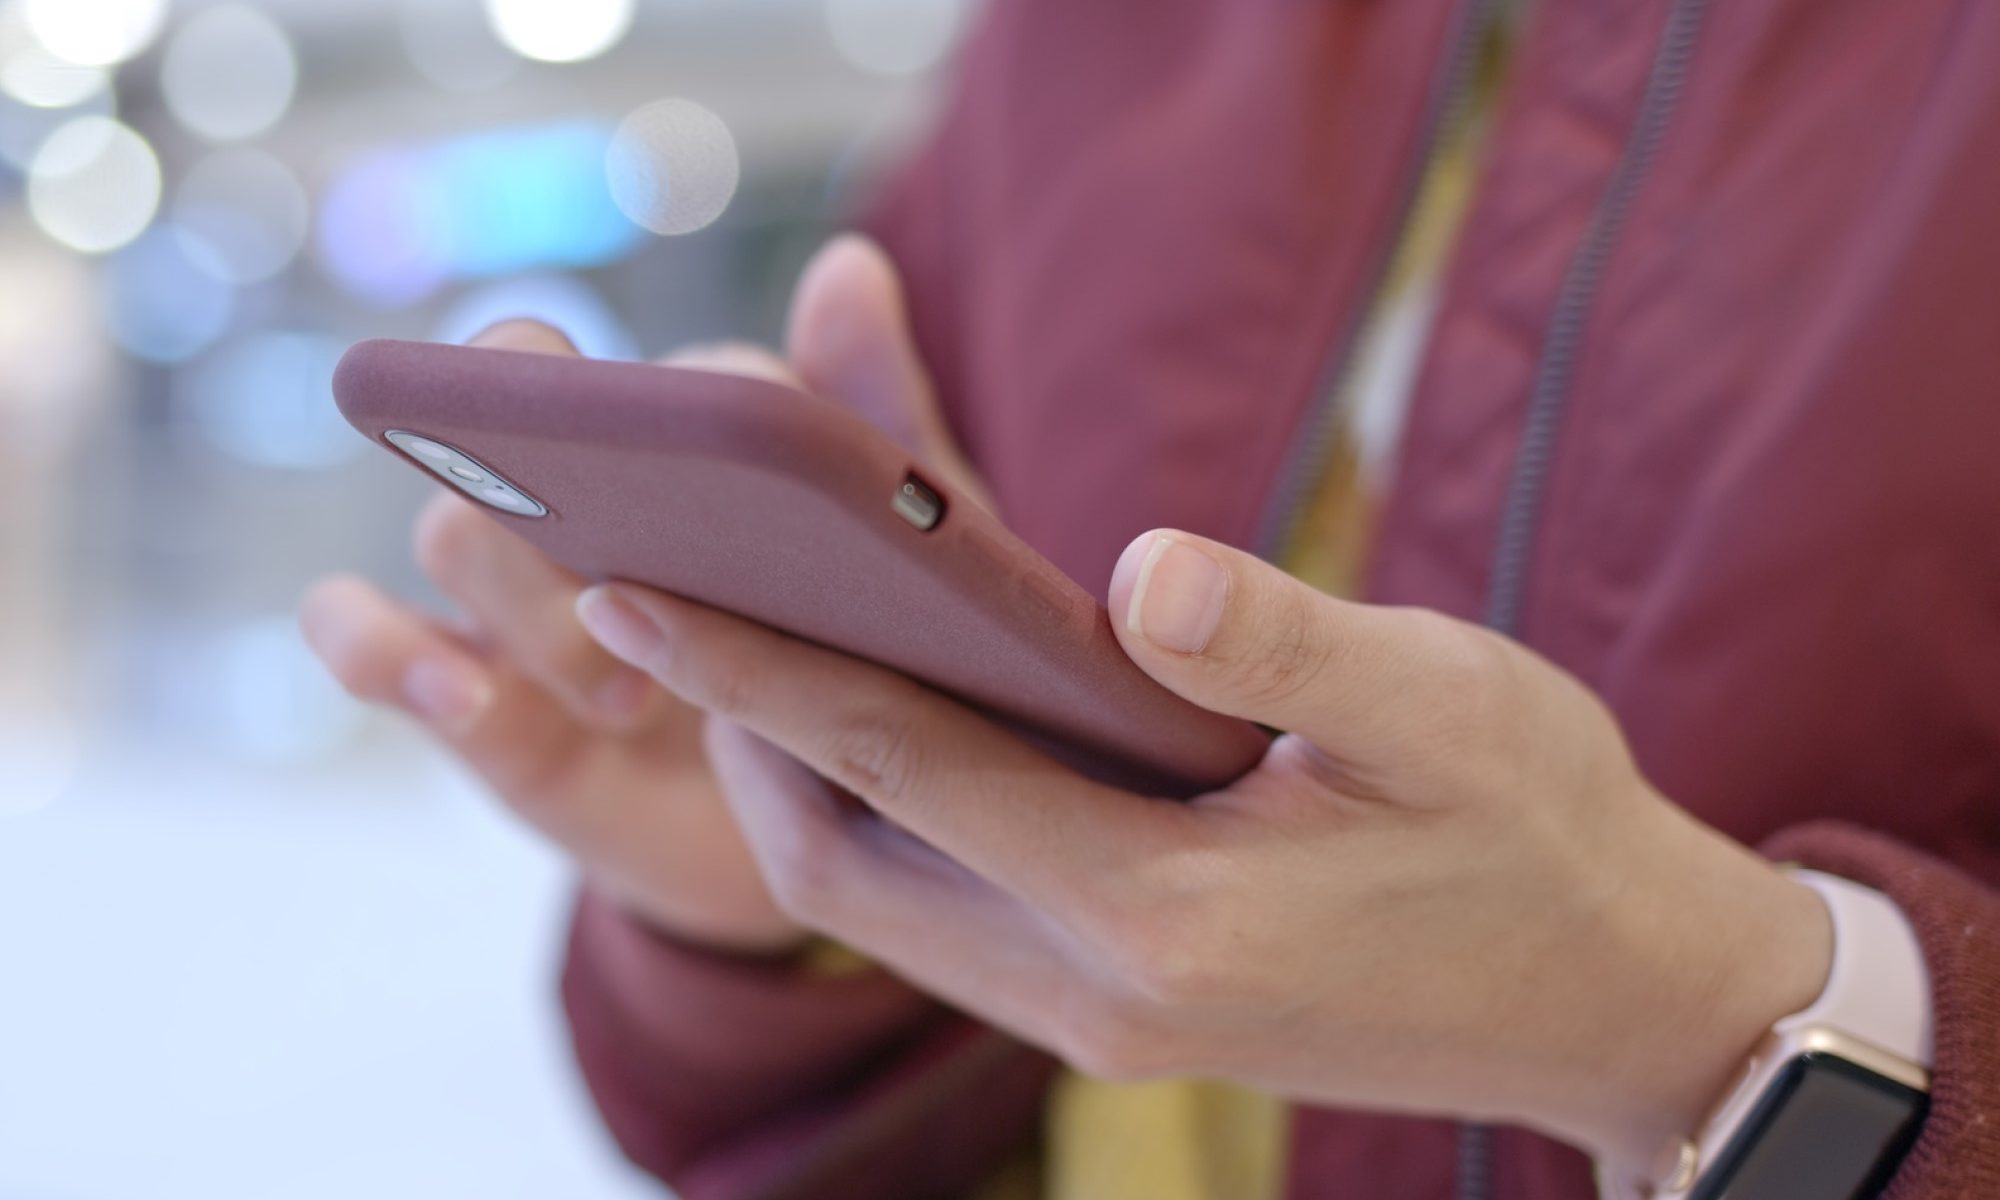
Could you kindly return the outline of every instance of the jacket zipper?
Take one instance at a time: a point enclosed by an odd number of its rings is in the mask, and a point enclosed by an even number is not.
[[[1650,72],[1637,119],[1593,220],[1571,263],[1552,318],[1531,391],[1523,432],[1502,514],[1485,616],[1489,628],[1518,637],[1523,619],[1530,564],[1542,514],[1542,500],[1589,319],[1606,270],[1635,199],[1648,176],[1682,92],[1707,0],[1675,0]]]
[[[1367,301],[1341,332],[1321,378],[1320,401],[1284,459],[1253,546],[1259,556],[1271,561],[1281,555],[1327,465],[1359,364],[1359,351],[1384,316],[1387,306],[1383,291],[1409,232],[1408,227],[1426,182],[1444,149],[1448,133],[1462,114],[1471,92],[1482,38],[1501,0],[1461,0],[1452,30],[1446,59],[1432,89],[1423,123],[1422,149],[1404,181],[1393,223],[1394,234],[1371,269]]]
[[[1649,73],[1638,117],[1590,225],[1573,258],[1558,297],[1531,391],[1520,445],[1504,503],[1484,621],[1489,628],[1511,637],[1520,635],[1530,566],[1542,514],[1542,502],[1589,318],[1613,252],[1623,232],[1629,212],[1652,167],[1681,94],[1708,0],[1675,0]],[[1487,1200],[1491,1193],[1491,1132],[1488,1126],[1467,1122],[1459,1127],[1456,1200]]]
[[[1541,516],[1541,503],[1590,311],[1632,205],[1651,168],[1680,97],[1707,0],[1674,0],[1633,130],[1563,283],[1532,387],[1523,433],[1504,504],[1485,617],[1488,627],[1513,637],[1521,626],[1530,559]],[[1321,406],[1285,460],[1255,545],[1265,559],[1277,558],[1300,517],[1331,450],[1358,364],[1357,351],[1384,314],[1383,290],[1424,185],[1444,148],[1445,136],[1469,99],[1480,43],[1498,0],[1463,0],[1448,57],[1425,119],[1423,150],[1405,182],[1395,223],[1396,236],[1374,269],[1369,301],[1339,337],[1324,377]],[[1486,1200],[1490,1193],[1490,1128],[1479,1123],[1462,1123],[1457,1147],[1456,1200]]]

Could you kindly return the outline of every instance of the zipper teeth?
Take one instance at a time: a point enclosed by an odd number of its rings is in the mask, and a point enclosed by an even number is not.
[[[1707,0],[1675,0],[1647,81],[1636,126],[1564,281],[1531,393],[1523,434],[1503,510],[1485,621],[1490,628],[1511,636],[1520,632],[1529,561],[1537,529],[1549,468],[1589,316],[1609,261],[1641,186],[1649,174],[1681,92]],[[1490,1127],[1469,1123],[1460,1125],[1455,1193],[1458,1200],[1487,1200],[1491,1193],[1492,1145]]]
[[[1367,302],[1337,340],[1319,389],[1320,402],[1305,431],[1285,460],[1254,544],[1258,555],[1268,560],[1278,557],[1310,498],[1313,483],[1326,463],[1339,428],[1341,410],[1359,364],[1357,352],[1384,315],[1382,291],[1392,271],[1425,182],[1443,152],[1445,137],[1469,98],[1481,35],[1498,0],[1462,0],[1453,33],[1449,60],[1433,91],[1423,125],[1424,151],[1411,168],[1398,203],[1394,235],[1371,270]]]
[[[1591,226],[1570,265],[1544,346],[1503,511],[1485,620],[1488,627],[1509,635],[1518,634],[1522,622],[1529,562],[1537,533],[1550,462],[1566,410],[1580,348],[1610,258],[1635,199],[1658,153],[1671,115],[1678,102],[1707,0],[1676,0],[1651,69],[1638,120]]]

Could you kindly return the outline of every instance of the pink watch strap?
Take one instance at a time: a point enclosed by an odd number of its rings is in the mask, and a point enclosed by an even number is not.
[[[1779,1032],[1816,1025],[1833,1027],[1928,1069],[1933,1065],[1933,1029],[1929,975],[1914,931],[1900,909],[1881,893],[1839,877],[1811,870],[1792,870],[1790,875],[1819,894],[1830,912],[1835,933],[1832,965],[1826,986],[1812,1006],[1777,1023]]]
[[[1778,1039],[1817,1028],[1831,1029],[1927,1070],[1933,1065],[1933,1027],[1929,976],[1915,932],[1899,908],[1883,894],[1838,876],[1793,868],[1787,873],[1820,896],[1831,917],[1834,945],[1828,979],[1819,997],[1806,1009],[1777,1021],[1772,1032]],[[1776,1060],[1753,1058],[1711,1125],[1691,1132],[1678,1149],[1687,1156],[1678,1166],[1689,1173],[1670,1182],[1625,1180],[1608,1164],[1599,1164],[1599,1187],[1606,1200],[1672,1200],[1686,1195],[1701,1169],[1726,1140],[1760,1082],[1768,1083],[1780,1064]]]

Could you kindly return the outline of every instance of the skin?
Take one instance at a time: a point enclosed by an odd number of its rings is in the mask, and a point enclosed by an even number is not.
[[[455,632],[347,578],[319,585],[304,607],[308,637],[355,694],[415,713],[635,914],[681,936],[739,950],[781,950],[812,932],[842,940],[927,990],[1101,1077],[1219,1077],[1317,1103],[1524,1123],[1637,1170],[1670,1135],[1692,1127],[1764,1030],[1815,998],[1831,964],[1831,925],[1813,893],[1669,803],[1640,776],[1610,715],[1583,686],[1520,645],[1444,615],[1335,601],[1228,547],[1169,529],[1142,534],[1119,562],[1108,602],[1120,642],[1139,668],[1196,704],[1283,730],[1260,766],[1232,787],[1176,805],[1086,782],[969,710],[901,676],[672,596],[627,584],[587,589],[455,498],[420,519],[418,557],[471,623]],[[888,261],[867,244],[843,238],[808,268],[795,305],[787,359],[804,384],[883,419],[938,468],[973,483],[938,416]],[[696,356],[715,368],[783,372],[787,364],[734,347]],[[566,352],[545,330],[510,325],[484,342]]]

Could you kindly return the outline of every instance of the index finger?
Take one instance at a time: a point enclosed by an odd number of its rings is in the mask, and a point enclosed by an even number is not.
[[[781,748],[973,871],[1029,899],[1099,911],[1112,881],[1128,873],[1135,856],[1165,855],[1184,845],[1191,811],[1087,781],[970,710],[891,670],[801,641],[724,612],[632,584],[615,584],[585,592],[578,611],[599,643],[695,705],[729,719]]]

